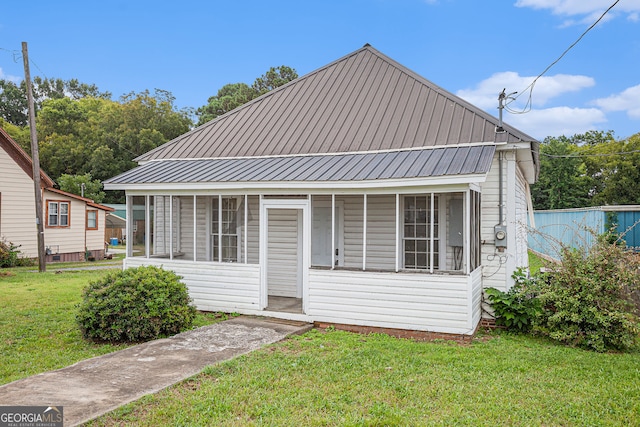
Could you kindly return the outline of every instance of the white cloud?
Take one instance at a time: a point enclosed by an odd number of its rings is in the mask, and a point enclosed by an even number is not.
[[[583,15],[584,17],[577,22],[592,24],[613,2],[612,0],[518,0],[514,3],[516,7],[527,7],[535,9],[549,9],[554,14],[562,16],[570,16]],[[637,20],[637,13],[640,12],[640,0],[625,0],[616,5],[610,13],[625,12],[629,14],[629,19],[633,21]],[[568,20],[562,25],[566,26],[576,21],[572,20]],[[609,19],[612,17],[608,16],[604,19]]]
[[[459,90],[456,94],[477,106],[486,109],[497,108],[498,103],[497,98],[504,87],[508,94],[517,90],[523,90],[529,86],[535,77],[531,76],[521,76],[515,72],[508,71],[494,74],[490,77],[480,82],[475,88]],[[570,92],[576,92],[595,85],[595,80],[589,76],[558,74],[551,76],[544,76],[538,79],[533,89],[532,98],[534,106],[544,106],[549,100]],[[524,103],[529,95],[528,92],[519,95],[518,103]],[[513,104],[514,109],[520,108]]]
[[[22,79],[23,78],[11,75],[5,75],[1,67],[0,70],[0,79],[1,79],[13,82],[13,83],[17,83],[21,81]]]
[[[503,114],[503,121],[539,139],[543,139],[547,136],[572,135],[599,128],[598,124],[606,122],[606,117],[603,111],[597,108],[585,108],[562,106],[555,106],[547,108],[541,108],[555,98],[568,93],[576,92],[595,85],[595,80],[589,76],[559,74],[551,76],[544,76],[539,79],[533,89],[532,100],[532,109],[524,114],[512,114],[505,110]],[[498,95],[505,87],[508,94],[516,89],[524,90],[533,80],[534,76],[521,76],[515,72],[499,72],[478,83],[474,88],[460,90],[455,94],[497,117]],[[527,91],[509,106],[511,110],[522,111],[529,95]]]
[[[564,135],[569,136],[600,128],[598,125],[607,121],[605,114],[600,110],[596,108],[573,108],[564,106],[537,110],[531,110],[529,113],[517,115],[505,114],[504,121],[520,130],[529,134],[541,140],[548,136],[557,136]]]
[[[620,93],[612,95],[606,98],[601,98],[594,101],[593,103],[606,111],[625,111],[630,118],[635,119],[640,119],[640,84],[626,89]]]

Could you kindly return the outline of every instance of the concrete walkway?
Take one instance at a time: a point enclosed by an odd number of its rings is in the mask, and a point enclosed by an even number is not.
[[[66,368],[37,375],[0,386],[0,405],[41,406],[63,406],[64,427],[77,425],[97,417],[143,396],[160,390],[198,373],[206,366],[250,352],[265,345],[279,341],[290,335],[303,333],[311,329],[312,325],[282,321],[275,319],[242,316],[233,319],[182,333],[170,338],[148,342],[109,354],[82,361]]]

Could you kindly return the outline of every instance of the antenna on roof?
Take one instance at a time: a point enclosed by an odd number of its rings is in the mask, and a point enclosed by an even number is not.
[[[503,126],[503,109],[505,108],[504,101],[509,99],[511,100],[516,99],[511,96],[516,94],[518,92],[513,92],[507,95],[505,92],[506,88],[503,88],[503,91],[500,93],[498,98],[499,104],[498,108],[499,112],[499,122],[495,129],[495,133],[505,133],[506,131]]]

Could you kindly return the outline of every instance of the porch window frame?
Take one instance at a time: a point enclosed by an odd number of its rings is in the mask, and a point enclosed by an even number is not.
[[[435,264],[435,257],[434,244],[438,242],[438,266],[437,270],[441,270],[441,247],[444,242],[442,234],[441,214],[442,204],[442,192],[425,192],[423,193],[412,193],[402,194],[402,197],[397,197],[397,213],[398,217],[397,238],[397,256],[402,258],[399,261],[402,270],[411,271],[427,271],[432,274],[436,271]],[[426,237],[417,237],[417,232],[415,237],[409,237],[405,236],[405,230],[406,226],[405,219],[406,210],[405,205],[407,198],[414,198],[417,203],[417,199],[422,197],[426,198],[426,203],[428,215],[428,222],[424,224]],[[416,253],[417,255],[417,241],[423,241],[427,242],[425,268],[418,267],[416,262],[416,266],[412,267],[406,267],[406,243],[408,240],[415,241]],[[438,236],[436,239],[435,234],[436,219],[438,228]],[[438,211],[437,217],[435,211],[436,207]],[[414,225],[417,225],[414,219]]]

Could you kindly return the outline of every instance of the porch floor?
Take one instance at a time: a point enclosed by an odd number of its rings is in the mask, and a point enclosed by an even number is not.
[[[302,313],[302,299],[298,298],[275,296],[268,296],[268,305],[265,310],[270,311],[280,312],[295,313]]]

